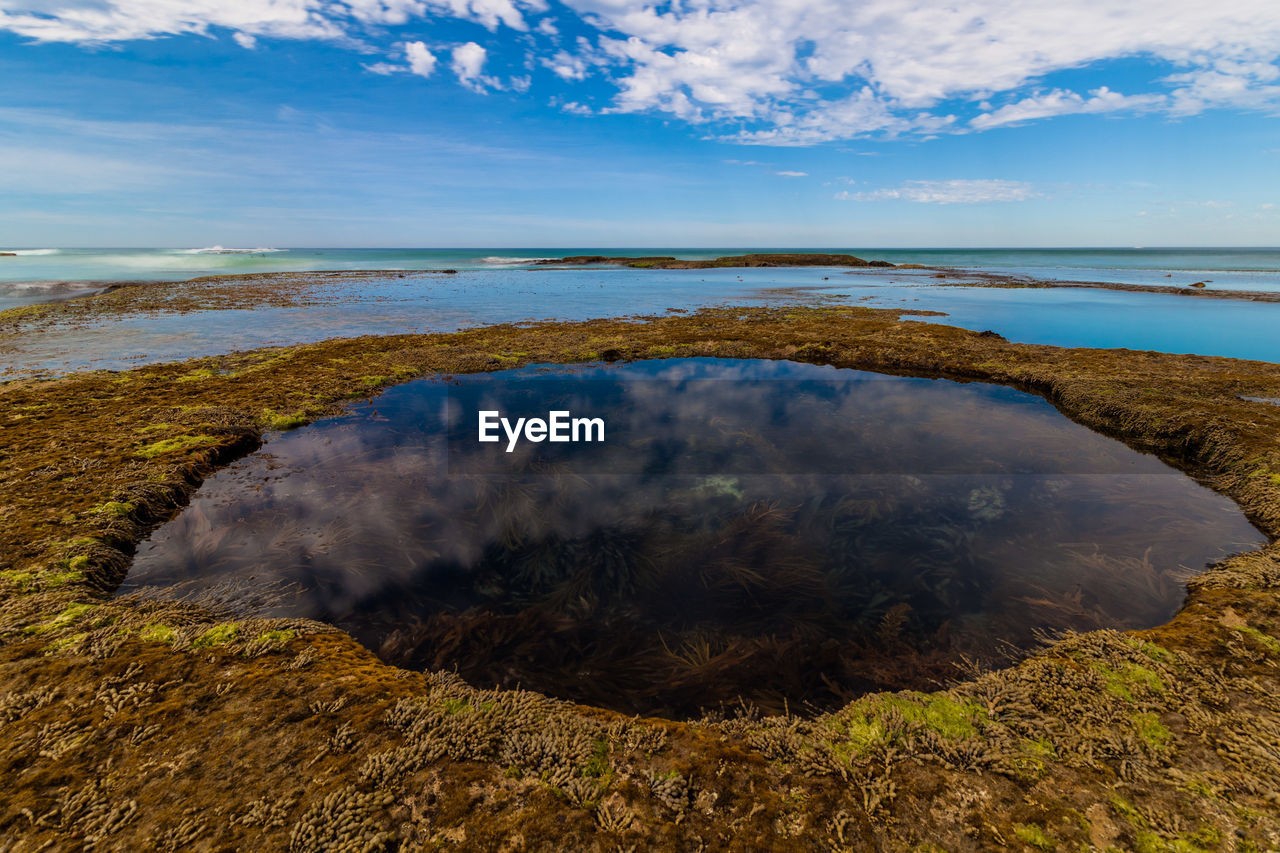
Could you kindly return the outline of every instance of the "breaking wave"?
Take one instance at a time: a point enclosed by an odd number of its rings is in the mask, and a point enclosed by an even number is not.
[[[216,244],[215,246],[195,249],[177,250],[176,254],[189,254],[193,255],[208,254],[258,254],[284,252],[289,251],[286,249],[268,248],[264,247],[254,248],[226,248]]]
[[[527,264],[545,260],[553,260],[552,258],[538,257],[516,257],[494,256],[487,256],[479,259],[482,263],[498,265],[514,265]]]

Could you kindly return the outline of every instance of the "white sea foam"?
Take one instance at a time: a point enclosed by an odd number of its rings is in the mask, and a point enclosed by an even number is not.
[[[512,265],[527,264],[545,260],[554,260],[553,258],[535,257],[515,257],[493,256],[488,256],[479,259],[482,263],[498,265]]]
[[[60,249],[0,249],[0,252],[21,256],[38,256],[60,254]]]
[[[177,250],[176,254],[191,254],[195,255],[204,254],[255,254],[284,252],[289,250],[285,249],[269,248],[264,247],[254,248],[226,248],[216,244],[215,246],[195,249]]]

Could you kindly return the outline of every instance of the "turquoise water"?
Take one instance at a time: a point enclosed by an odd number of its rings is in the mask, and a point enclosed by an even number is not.
[[[691,258],[707,258],[746,252],[845,252],[869,259],[1032,274],[1044,278],[1167,284],[1166,273],[1182,285],[1216,272],[1221,277],[1213,283],[1223,288],[1280,290],[1280,248],[1128,249],[886,249],[871,247],[774,248],[713,247],[689,249],[662,247],[623,249],[603,247],[416,249],[229,248],[169,249],[90,249],[0,248],[0,252],[18,252],[17,257],[0,257],[0,283],[136,280],[178,280],[203,275],[312,270],[384,269],[389,270],[513,268],[530,264],[534,259],[581,254],[600,254],[625,256],[668,255]]]

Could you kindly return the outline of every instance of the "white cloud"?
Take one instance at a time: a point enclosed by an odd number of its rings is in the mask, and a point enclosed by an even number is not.
[[[1032,186],[1023,182],[994,179],[981,180],[907,181],[895,188],[885,188],[862,192],[843,191],[835,195],[834,199],[865,202],[876,201],[899,200],[917,203],[944,204],[1024,201],[1035,196]]]
[[[233,40],[241,47],[248,50],[255,49],[257,45],[257,41],[255,37],[242,32],[237,32],[233,34]]]
[[[990,112],[980,114],[968,123],[979,130],[1037,119],[1062,115],[1148,109],[1167,103],[1168,99],[1160,95],[1141,95],[1129,96],[1114,92],[1105,86],[1089,92],[1090,97],[1086,98],[1077,93],[1063,90],[1055,90],[1050,93],[1028,97]]]
[[[553,97],[549,102],[550,106],[558,108],[563,112],[573,115],[586,116],[594,115],[594,112],[590,107],[575,101],[563,101]]]
[[[231,30],[238,41],[258,37],[336,40],[351,37],[353,29],[362,25],[402,25],[410,21],[435,15],[453,17],[481,24],[493,32],[504,26],[521,31],[529,29],[523,14],[546,11],[546,0],[90,0],[67,0],[58,4],[44,0],[0,0],[0,28],[37,41],[84,43],[104,43],[187,34],[208,34],[213,27]]]
[[[1158,110],[1181,116],[1215,108],[1272,109],[1280,104],[1280,18],[1273,0],[1069,0],[954,0],[945,4],[920,0],[563,0],[559,18],[576,12],[599,32],[564,51],[546,0],[0,0],[0,28],[34,40],[93,44],[225,31],[246,49],[265,39],[325,39],[364,46],[386,28],[434,17],[453,17],[487,27],[495,44],[468,42],[470,54],[453,58],[460,81],[478,92],[497,87],[496,79],[471,70],[476,50],[505,58],[498,42],[516,30],[541,63],[566,82],[579,81],[600,66],[617,90],[609,112],[662,112],[692,122],[718,122],[708,135],[748,144],[803,145],[856,137],[972,131],[1074,113],[1123,113]],[[1084,93],[1038,86],[1047,74],[1122,58],[1141,58],[1158,78],[1136,81],[1129,72],[1120,94],[1115,83]],[[366,66],[375,73],[387,73],[386,63]]]
[[[481,74],[487,58],[487,50],[473,41],[454,47],[451,53],[452,60],[451,67],[460,82],[465,86],[477,92],[483,92],[488,88],[499,88],[498,80]]]
[[[1195,0],[1071,0],[959,0],[945,5],[912,0],[705,0],[664,4],[612,0],[566,0],[612,34],[600,44],[623,68],[615,111],[657,110],[690,120],[731,119],[749,122],[734,138],[743,142],[797,145],[872,134],[885,135],[965,127],[938,107],[951,99],[975,102],[1016,91],[1048,73],[1121,57],[1142,57],[1188,67],[1189,78],[1164,81],[1162,90],[1121,96],[1106,88],[1084,96],[1031,97],[972,125],[974,129],[1065,112],[1100,112],[1182,105],[1188,110],[1280,102],[1264,78],[1280,54],[1280,19],[1271,0],[1229,0],[1207,5]],[[815,100],[814,88],[844,87],[848,96]],[[1206,77],[1208,71],[1232,78]]]
[[[551,57],[541,60],[543,66],[549,69],[559,77],[565,80],[583,80],[587,75],[587,61],[581,56],[572,55],[565,51],[561,50]]]
[[[775,174],[779,176],[788,177],[807,177],[809,173],[801,171],[784,170],[780,171],[776,171]]]
[[[420,41],[416,41],[405,44],[405,53],[409,68],[413,74],[424,77],[429,77],[434,70],[437,63],[436,57],[432,54],[424,43]]]

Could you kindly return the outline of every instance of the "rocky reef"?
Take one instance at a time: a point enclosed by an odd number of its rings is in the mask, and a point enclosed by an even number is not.
[[[1280,415],[1280,407],[1248,399],[1280,397],[1280,365],[1185,355],[1027,346],[956,328],[900,321],[899,312],[851,308],[734,308],[659,318],[488,327],[450,334],[341,339],[133,369],[0,383],[0,767],[0,847],[11,850],[642,850],[1265,850],[1280,847]],[[601,360],[684,356],[779,358],[899,374],[1007,384],[1042,395],[1075,421],[1160,457],[1236,501],[1272,543],[1195,576],[1178,616],[1155,630],[1064,635],[1010,669],[957,675],[938,691],[870,694],[829,713],[763,715],[751,708],[691,721],[640,718],[384,664],[344,633],[318,622],[247,618],[208,603],[112,596],[140,539],[179,510],[208,473],[259,447],[267,430],[293,428],[415,376]]]
[[[894,267],[891,263],[879,260],[869,261],[846,254],[778,253],[774,254],[749,254],[721,257],[709,260],[678,259],[672,256],[630,257],[615,257],[595,255],[573,256],[556,259],[543,259],[535,262],[540,265],[568,266],[587,265],[618,265],[632,268],[677,269],[745,268],[752,267],[799,267],[818,266],[841,267]]]

